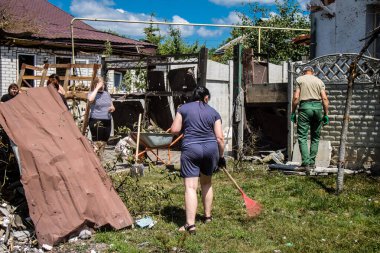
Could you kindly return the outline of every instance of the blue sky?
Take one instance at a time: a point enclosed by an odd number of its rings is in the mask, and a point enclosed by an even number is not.
[[[181,0],[49,0],[51,3],[77,17],[118,19],[131,20],[150,20],[150,13],[155,13],[157,21],[180,22],[199,23],[222,24],[235,24],[239,23],[239,18],[238,13],[244,10],[242,3],[252,2],[257,2],[272,7],[275,0],[259,0],[255,1],[247,0],[193,0],[189,1]],[[229,35],[229,28],[196,27],[186,26],[180,26],[182,36],[186,42],[192,43],[198,40],[201,44],[205,43],[209,47],[216,47],[222,43]],[[92,22],[90,25],[101,30],[112,30],[132,38],[138,39],[144,37],[143,31],[144,25],[119,23]],[[302,8],[306,9],[306,5],[309,0],[298,0]],[[163,25],[159,27],[164,35],[168,26]]]

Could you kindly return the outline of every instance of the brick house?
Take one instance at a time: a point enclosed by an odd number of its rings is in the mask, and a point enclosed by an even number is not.
[[[17,81],[20,68],[23,63],[36,66],[41,66],[45,63],[71,63],[72,59],[70,22],[74,17],[45,0],[0,0],[0,95],[5,94],[9,85]],[[100,57],[104,51],[106,42],[111,43],[112,51],[112,58],[130,58],[134,56],[147,55],[155,54],[156,48],[154,45],[148,43],[122,37],[106,32],[100,31],[81,21],[75,21],[74,25],[75,51],[75,63],[100,63]],[[110,72],[109,78],[109,85],[120,85],[123,73]],[[48,74],[56,72],[60,75],[64,75],[60,69],[51,69]],[[37,74],[32,70],[28,70],[28,75]],[[89,75],[92,73],[81,73],[84,75]],[[35,85],[31,79],[31,85]]]

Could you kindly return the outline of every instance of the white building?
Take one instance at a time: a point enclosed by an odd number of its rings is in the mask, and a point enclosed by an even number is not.
[[[359,41],[368,36],[369,32],[380,25],[380,0],[311,0],[311,24],[312,28],[311,37],[311,58],[319,57],[323,55],[339,53],[358,53],[364,45],[364,41]],[[372,45],[366,53],[366,55],[376,58],[380,58],[380,37]]]
[[[8,86],[12,83],[16,83],[18,79],[21,66],[24,63],[29,65],[41,67],[44,63],[57,64],[66,64],[72,62],[72,49],[70,23],[74,17],[48,2],[47,0],[20,0],[16,1],[8,0],[0,0],[0,11],[9,25],[2,25],[0,28],[0,95],[7,93]],[[122,37],[109,33],[97,30],[81,21],[74,21],[75,63],[87,64],[100,63],[100,57],[105,50],[105,44],[107,41],[111,44],[112,50],[112,58],[129,58],[144,55],[155,54],[156,47],[151,44]],[[108,77],[111,77],[110,83],[116,85],[120,84],[122,77],[122,73],[113,73]],[[48,75],[57,72],[58,75],[65,76],[65,69],[49,69]],[[92,70],[87,69],[79,69],[77,74],[82,76],[91,75]],[[26,75],[35,75],[40,74],[33,70],[27,70]],[[33,80],[28,81],[33,87],[35,84]]]

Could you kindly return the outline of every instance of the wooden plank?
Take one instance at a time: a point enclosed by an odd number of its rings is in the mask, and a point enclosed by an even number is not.
[[[71,64],[50,64],[49,67],[52,68],[71,68]]]
[[[85,112],[82,129],[82,134],[85,135],[89,120],[90,104],[88,100],[87,102]],[[93,67],[93,69],[91,85],[90,91],[92,91],[93,90],[95,85],[94,80],[97,75],[97,72],[100,66],[99,64],[95,64]]]
[[[43,71],[43,68],[31,65],[28,65],[26,63],[24,68],[27,69],[31,69],[37,71]]]
[[[67,68],[65,74],[63,88],[66,92],[68,88],[68,86],[69,81],[71,70],[71,68]]]
[[[26,64],[23,63],[21,67],[20,73],[19,76],[17,83],[18,87],[20,88],[22,84],[23,77],[25,73],[25,68]]]
[[[246,103],[248,104],[261,103],[286,103],[288,102],[288,98],[287,83],[274,83],[270,84],[254,84],[253,86],[247,87],[246,88]]]
[[[65,95],[65,98],[70,99],[77,99],[85,101],[87,100],[87,98],[89,91],[67,91]]]
[[[91,81],[93,80],[92,77],[84,76],[71,76],[71,74],[68,78],[69,81],[74,80],[87,81]],[[41,79],[43,76],[24,75],[23,78],[23,79],[28,80],[41,80]],[[58,77],[62,80],[65,80],[66,76],[60,76]],[[68,70],[70,70],[69,68]]]
[[[40,81],[40,85],[39,85],[40,87],[44,86],[44,83],[46,79],[48,68],[48,64],[44,64],[42,74]]]
[[[26,80],[41,80],[42,76],[27,75],[23,75],[23,79]]]
[[[101,64],[50,64],[49,67],[52,68],[92,68],[96,65],[98,65],[98,69],[100,65]]]

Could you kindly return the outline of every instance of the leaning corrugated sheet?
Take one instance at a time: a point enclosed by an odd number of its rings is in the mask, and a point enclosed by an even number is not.
[[[31,218],[35,226],[37,237],[39,243],[53,245],[62,241],[85,225],[97,228],[102,226],[109,225],[116,229],[127,227],[133,224],[133,220],[128,210],[113,188],[112,183],[100,163],[87,139],[79,131],[70,113],[53,87],[30,88],[26,93],[19,94],[16,98],[0,105],[0,122],[11,140],[15,142],[19,149],[22,171],[21,180],[23,184]]]

